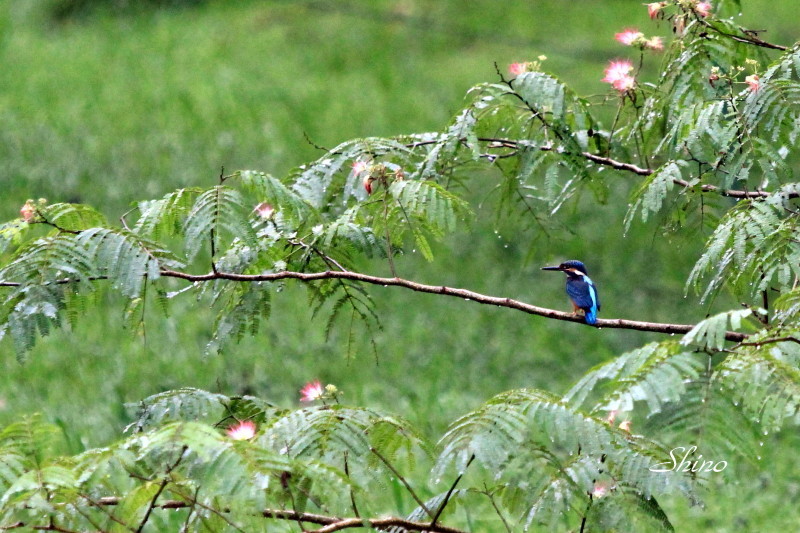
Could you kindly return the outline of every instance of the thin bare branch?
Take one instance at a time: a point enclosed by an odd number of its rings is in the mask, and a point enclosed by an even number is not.
[[[192,282],[204,282],[221,279],[239,282],[275,281],[285,279],[295,279],[305,282],[312,282],[330,279],[347,279],[359,282],[387,287],[402,287],[418,292],[442,295],[460,298],[482,304],[508,308],[547,318],[585,324],[582,317],[569,313],[532,305],[510,298],[491,296],[464,289],[444,286],[423,284],[401,278],[384,278],[351,271],[329,271],[312,273],[289,271],[253,275],[222,272],[211,272],[206,274],[196,275],[167,269],[163,269],[160,276],[177,278]],[[601,328],[627,329],[669,334],[686,334],[693,328],[695,324],[681,324],[646,322],[622,319],[599,319],[594,327]],[[748,338],[748,334],[730,331],[725,334],[726,341],[740,342]]]
[[[387,518],[373,519],[366,520],[357,518],[352,518],[342,519],[313,531],[316,533],[329,533],[354,528],[362,528],[367,527],[380,530],[392,527],[399,527],[409,531],[415,531],[435,533],[465,533],[461,530],[441,525],[433,525],[426,523],[416,522],[400,518],[392,517]]]
[[[682,179],[673,179],[673,183],[686,189],[696,188],[702,192],[713,193],[726,197],[743,199],[748,198],[768,198],[774,193],[759,190],[753,191],[730,189],[725,189],[709,184],[694,184]],[[562,152],[568,155],[577,155],[597,164],[643,176],[649,176],[655,173],[655,169],[639,166],[635,164],[621,161],[584,151],[576,154]],[[490,148],[507,148],[511,149],[534,148],[543,151],[555,151],[556,147],[549,144],[534,146],[530,142],[501,138],[479,137],[477,141],[488,143]],[[439,143],[438,139],[411,143],[405,145],[410,148]],[[790,193],[787,198],[795,198],[800,197],[799,193]]]
[[[426,522],[418,522],[396,517],[372,518],[372,519],[353,517],[343,518],[339,517],[280,509],[264,509],[259,513],[265,518],[320,525],[322,528],[314,530],[318,533],[327,533],[347,529],[369,527],[376,529],[382,529],[392,527],[400,527],[410,531],[425,531],[433,533],[466,533],[462,530],[438,524],[432,525]],[[163,509],[175,509],[191,507],[191,502],[177,500],[169,500],[155,507]],[[115,497],[105,497],[98,500],[99,505],[114,506],[121,502],[121,498]],[[25,527],[22,522],[8,526],[0,526],[0,529],[11,529]],[[218,512],[226,513],[230,511],[225,509]]]
[[[785,46],[772,43],[763,40],[757,37],[757,32],[740,27],[739,29],[744,35],[738,35],[732,34],[718,28],[708,21],[701,20],[700,22],[707,28],[718,34],[739,42],[765,48],[782,51],[787,51],[789,48]]]
[[[136,530],[136,533],[141,533],[148,520],[157,504],[156,502],[165,489],[171,478],[170,474],[182,461],[188,448],[188,447],[184,445],[179,456],[175,462],[167,468],[165,475],[158,488],[151,500],[139,526]]]
[[[370,451],[380,459],[384,464],[403,485],[422,510],[423,509],[428,516],[433,519],[434,515],[431,511],[413,489],[405,478],[378,450],[371,446]]]

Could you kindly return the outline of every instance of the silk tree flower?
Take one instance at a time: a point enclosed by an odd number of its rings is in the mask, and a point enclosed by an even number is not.
[[[746,77],[745,80],[751,92],[755,92],[759,90],[760,86],[760,79],[758,75],[753,74]]]
[[[319,380],[315,380],[304,385],[304,387],[300,391],[301,395],[300,402],[311,402],[320,399],[325,395],[325,391],[321,384]]]
[[[531,62],[514,62],[509,65],[508,70],[510,74],[514,76],[518,76],[524,73],[531,71],[531,66],[532,66]]]
[[[623,93],[627,92],[635,88],[635,78],[629,75],[625,75],[616,81],[612,84],[613,88]]]
[[[352,169],[355,174],[360,174],[365,171],[369,169],[369,165],[366,161],[356,160],[352,165]]]
[[[256,432],[256,428],[255,423],[249,420],[245,420],[229,427],[226,432],[229,437],[234,440],[248,440],[254,437]]]
[[[646,49],[657,51],[662,51],[664,48],[663,39],[659,36],[655,36],[644,41],[643,46]]]
[[[367,193],[371,195],[372,193],[372,182],[374,179],[371,175],[370,169],[370,165],[366,161],[358,160],[352,164],[352,168],[353,172],[356,176],[364,174],[362,180],[362,184]]]
[[[274,213],[274,208],[269,203],[263,202],[257,205],[254,209],[254,212],[260,217],[265,220],[270,219]]]
[[[591,496],[594,498],[601,498],[607,495],[611,488],[609,483],[604,481],[596,482],[591,492]]]
[[[637,41],[645,39],[643,33],[635,29],[627,29],[621,32],[615,34],[615,39],[622,44],[630,46],[637,42]]]
[[[622,430],[630,434],[631,430],[632,421],[629,419],[620,423],[618,427]]]
[[[659,16],[660,13],[667,3],[663,2],[654,2],[646,4],[650,18],[654,19]]]
[[[702,17],[707,17],[711,14],[712,6],[711,2],[699,2],[694,9],[696,13]]]
[[[609,83],[617,90],[621,92],[626,92],[634,88],[636,79],[628,74],[633,70],[632,62],[625,60],[611,62],[604,72],[605,76],[601,81]]]

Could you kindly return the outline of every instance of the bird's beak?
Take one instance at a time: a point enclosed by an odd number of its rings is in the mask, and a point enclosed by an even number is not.
[[[561,271],[563,269],[559,266],[548,266],[546,267],[542,267],[541,270],[557,271]]]

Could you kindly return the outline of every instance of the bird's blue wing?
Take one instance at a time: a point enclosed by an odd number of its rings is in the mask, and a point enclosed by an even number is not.
[[[586,281],[569,279],[566,285],[566,291],[571,300],[575,303],[576,306],[586,310],[591,308],[596,303],[590,290],[591,286]]]
[[[576,306],[584,310],[587,323],[592,324],[596,323],[597,318],[597,314],[600,308],[599,297],[596,288],[591,280],[587,276],[583,276],[579,279],[568,279],[566,286],[566,290],[570,298]]]

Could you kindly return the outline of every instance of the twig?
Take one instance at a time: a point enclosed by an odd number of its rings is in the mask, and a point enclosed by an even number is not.
[[[742,43],[749,44],[765,48],[783,51],[787,51],[789,48],[785,46],[779,45],[765,41],[755,36],[753,31],[739,27],[739,30],[748,37],[739,36],[726,32],[716,27],[712,24],[710,22],[701,20],[700,22],[707,28],[715,32],[716,33]]]
[[[184,502],[175,502],[183,504],[181,507],[190,507],[190,515],[195,506],[197,506],[210,512],[216,515],[234,529],[240,532],[244,533],[244,531],[222,514],[229,510],[220,511],[197,500],[197,495],[199,491],[199,487],[195,492],[195,496],[191,497],[184,493],[179,488],[173,488],[172,491],[190,502],[191,506]],[[175,509],[179,507],[171,507]],[[187,524],[189,518],[187,516]]]
[[[508,533],[512,533],[511,527],[506,520],[496,502],[492,493],[488,489],[484,484],[484,494],[489,498],[490,502],[496,513],[502,522],[507,532]]]
[[[395,469],[384,456],[373,447],[371,447],[370,451],[383,462],[404,486],[409,493],[419,506],[419,507],[423,509],[427,515],[433,519],[434,515],[412,488],[406,479],[402,476],[400,472]]]
[[[352,486],[350,486],[349,489],[351,504],[355,517],[361,518],[360,512],[359,512],[355,498],[354,490]],[[345,450],[344,457],[344,471],[347,478],[351,481],[350,473],[349,469],[348,454]]]
[[[445,508],[448,504],[452,495],[458,484],[462,478],[468,467],[471,465],[475,458],[475,455],[473,454],[468,461],[462,472],[458,476],[454,481],[447,493],[444,500],[437,510],[430,524],[430,527],[434,527],[436,524],[438,519]]]
[[[151,500],[139,526],[136,530],[136,533],[141,533],[151,514],[156,505],[157,501],[169,482],[171,473],[182,461],[189,446],[183,446],[177,460],[167,468],[165,475]]]
[[[748,342],[740,342],[731,348],[733,350],[739,347],[743,346],[747,346],[760,347],[764,345],[783,342],[792,342],[800,344],[800,340],[796,337],[792,336],[785,336],[783,337],[771,338],[760,341]]]

